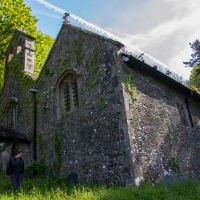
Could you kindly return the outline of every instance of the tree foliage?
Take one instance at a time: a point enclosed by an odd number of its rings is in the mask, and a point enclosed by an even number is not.
[[[51,36],[43,34],[43,33],[37,30],[36,24],[38,20],[37,20],[35,16],[32,16],[31,12],[31,8],[27,7],[23,0],[0,0],[0,89],[2,88],[3,84],[4,77],[5,57],[5,53],[8,47],[10,41],[15,30],[20,27],[21,22],[23,24],[23,28],[26,32],[27,34],[31,35],[36,38],[35,48],[36,52],[35,57],[35,74],[39,74],[40,71],[43,65],[51,47],[54,41],[54,40]]]
[[[191,59],[187,62],[183,62],[186,66],[191,67],[193,68],[190,77],[190,81],[189,79],[188,85],[190,88],[198,93],[200,92],[200,42],[197,38],[192,44],[190,43],[189,43],[194,53],[192,54],[191,55]]]
[[[189,85],[191,88],[192,89],[196,91],[197,92],[199,92],[200,90],[200,62],[198,62],[193,68],[190,76]]]
[[[51,48],[53,43],[54,43],[54,38],[53,38],[49,35],[45,35],[40,31],[39,30],[36,34],[35,53],[35,58],[34,71],[37,76],[40,72],[43,66],[47,56]]]
[[[200,63],[200,42],[197,38],[192,44],[190,43],[189,42],[191,49],[192,47],[192,49],[194,53],[192,54],[191,55],[191,59],[187,62],[183,62],[186,66],[190,67],[194,67],[199,61]]]

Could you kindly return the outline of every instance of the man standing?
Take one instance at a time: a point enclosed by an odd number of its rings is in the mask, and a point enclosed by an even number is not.
[[[18,150],[15,155],[15,156],[11,158],[8,162],[6,172],[7,176],[10,176],[11,178],[12,184],[15,191],[20,187],[22,186],[23,177],[24,171],[24,162],[22,158],[23,152],[20,150]]]

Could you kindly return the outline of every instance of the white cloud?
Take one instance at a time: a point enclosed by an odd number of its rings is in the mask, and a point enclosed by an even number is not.
[[[41,11],[37,10],[35,10],[32,12],[34,15],[38,15],[37,14],[52,18],[60,19],[62,17],[60,15],[52,14],[51,14],[48,12]]]
[[[140,32],[136,34],[130,34],[130,32],[134,33],[134,27],[130,31],[130,23],[122,24],[118,23],[118,25],[112,27],[113,31],[119,29],[116,33],[126,41],[126,43],[130,43],[136,47],[142,49],[146,52],[165,63],[179,73],[184,75],[185,77],[189,78],[189,74],[191,69],[186,69],[182,63],[182,61],[187,61],[190,57],[191,51],[190,47],[188,43],[191,42],[200,37],[200,27],[199,16],[200,18],[199,10],[196,8],[200,7],[200,1],[198,0],[187,1],[173,0],[164,0],[162,1],[150,0],[141,12],[136,14],[135,18],[139,18],[137,15],[139,15],[141,20],[141,24],[146,25],[143,30],[140,26]],[[126,11],[129,19],[133,19],[134,24],[134,13],[132,14]],[[147,25],[143,21],[147,20],[149,25]],[[119,33],[119,30],[123,30],[123,33]],[[129,34],[122,34],[127,32],[128,29]],[[119,18],[123,18],[120,15]],[[163,16],[161,13],[163,11]],[[158,15],[154,13],[159,13]]]
[[[124,0],[122,5],[116,5],[115,9],[106,9],[103,16],[101,12],[101,18],[98,16],[94,16],[97,20],[106,21],[107,27],[103,29],[86,21],[79,17],[71,13],[70,12],[70,17],[79,22],[83,25],[83,28],[90,29],[90,28],[94,31],[126,44],[132,44],[132,49],[136,49],[141,52],[140,48],[146,53],[151,55],[170,66],[174,70],[188,78],[189,76],[189,70],[184,68],[182,61],[186,61],[190,58],[191,50],[188,43],[193,41],[199,37],[200,29],[199,14],[198,7],[200,7],[200,0],[189,0],[185,1],[179,0],[161,0],[163,1],[156,0],[134,1]],[[55,6],[43,0],[36,0],[50,9],[62,14],[66,11]]]

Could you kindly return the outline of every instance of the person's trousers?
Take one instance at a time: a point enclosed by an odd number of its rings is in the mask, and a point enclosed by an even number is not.
[[[23,174],[19,173],[21,174],[17,174],[13,173],[11,175],[11,179],[14,191],[15,190],[16,190],[20,187],[22,186],[23,176]]]

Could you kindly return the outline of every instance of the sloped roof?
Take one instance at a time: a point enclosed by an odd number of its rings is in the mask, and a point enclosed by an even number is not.
[[[4,126],[0,126],[0,140],[8,141],[12,141],[15,140],[19,142],[25,143],[29,143],[31,141],[27,141],[29,140],[22,134],[21,134],[14,130],[10,128],[8,128]]]
[[[186,97],[189,97],[198,101],[200,101],[200,95],[186,86],[179,82],[175,80],[169,76],[163,73],[147,64],[132,56],[123,53],[122,56],[127,58],[122,60],[130,66],[130,68],[134,68],[142,72],[144,72],[158,80],[159,80],[173,88],[176,89],[186,95]]]

